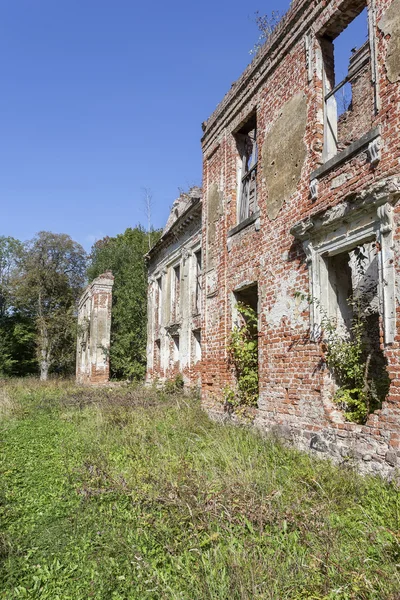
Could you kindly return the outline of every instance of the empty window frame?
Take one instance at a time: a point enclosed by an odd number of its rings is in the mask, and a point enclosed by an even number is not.
[[[380,249],[377,243],[373,240],[354,247],[351,250],[323,258],[325,271],[327,276],[327,285],[323,287],[322,302],[322,307],[329,319],[331,325],[335,325],[341,339],[350,341],[354,337],[354,326],[362,327],[362,355],[360,359],[368,366],[364,375],[365,379],[365,391],[370,390],[369,413],[380,407],[389,390],[389,381],[386,369],[386,363],[380,344],[381,333],[380,328],[379,299],[379,266],[378,262]]]
[[[194,302],[194,314],[199,315],[201,312],[202,290],[202,255],[201,250],[194,253],[194,271],[195,277]]]
[[[180,265],[173,266],[172,273],[171,300],[171,309],[172,321],[175,322],[179,320],[180,314],[180,306],[181,284],[181,270]]]
[[[174,335],[172,336],[173,346],[173,360],[175,364],[180,362],[180,336],[178,335]]]
[[[256,186],[258,154],[257,141],[257,132],[256,115],[253,115],[239,131],[235,135],[236,142],[239,155],[238,200],[237,211],[239,223],[251,216],[257,210],[257,190]]]
[[[154,367],[156,371],[160,369],[161,367],[161,342],[159,339],[155,341],[154,348]]]
[[[156,321],[158,326],[161,326],[162,322],[162,301],[163,303],[162,277],[157,278],[156,297]]]
[[[244,369],[241,358],[235,366],[239,394],[244,393],[248,400],[255,403],[258,397],[258,384],[259,364],[258,347],[259,327],[258,323],[259,307],[258,284],[256,283],[248,287],[235,291],[234,296],[235,304],[233,318],[234,327],[241,329],[245,334],[241,342],[247,346],[246,355],[246,364]],[[252,349],[249,353],[249,344],[250,340],[252,343]],[[240,306],[246,308],[241,311]]]
[[[195,364],[201,360],[201,330],[194,330],[193,333],[193,359]]]
[[[324,161],[328,160],[369,131],[372,125],[374,100],[374,90],[371,81],[371,54],[368,31],[368,14],[365,2],[358,0],[350,2],[346,11],[333,16],[320,39],[323,61],[324,143]]]

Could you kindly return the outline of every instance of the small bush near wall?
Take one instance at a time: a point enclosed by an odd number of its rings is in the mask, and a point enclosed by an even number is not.
[[[236,307],[239,315],[240,324],[234,327],[230,335],[228,346],[228,350],[230,361],[233,367],[236,379],[236,384],[235,388],[225,388],[225,403],[235,410],[246,407],[253,407],[257,406],[258,396],[258,319],[257,312],[251,307],[243,303],[239,302]]]

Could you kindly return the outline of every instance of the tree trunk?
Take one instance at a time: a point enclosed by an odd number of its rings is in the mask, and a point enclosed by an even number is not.
[[[40,381],[47,381],[49,372],[51,353],[49,341],[46,327],[42,326],[41,330],[40,343],[39,357],[40,375]]]
[[[41,360],[40,363],[40,380],[43,381],[47,381],[48,379],[48,377],[49,365],[47,360]]]

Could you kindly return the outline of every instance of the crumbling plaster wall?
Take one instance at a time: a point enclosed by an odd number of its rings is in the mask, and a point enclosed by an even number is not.
[[[298,93],[285,103],[280,113],[265,136],[262,153],[262,166],[267,192],[266,200],[267,214],[270,220],[276,219],[286,199],[290,198],[296,191],[300,178],[307,152],[304,139],[307,121],[307,99],[305,94]]]
[[[182,374],[187,385],[198,385],[200,376],[200,365],[196,340],[193,332],[197,332],[201,327],[200,315],[196,314],[194,295],[196,287],[196,252],[201,251],[201,203],[195,207],[190,215],[190,201],[179,214],[168,220],[168,224],[160,241],[150,253],[148,259],[148,316],[147,367],[146,382],[172,380],[178,373]],[[178,266],[180,270],[179,291],[179,303],[175,307],[173,300],[173,287],[176,283],[174,270]],[[161,323],[157,326],[158,304],[158,281],[161,277],[162,283]],[[186,222],[181,226],[177,227],[177,220],[183,215],[188,211]],[[179,359],[175,360],[177,352],[174,346],[174,338],[179,337]],[[177,200],[172,207],[172,211],[180,204]]]
[[[385,61],[385,65],[387,73],[387,77],[390,83],[396,83],[400,78],[400,0],[394,0],[385,12],[379,22],[379,29],[383,32],[387,46]]]
[[[310,306],[295,299],[295,292],[309,292],[309,258],[301,242],[289,232],[297,223],[358,196],[367,201],[363,190],[390,188],[390,178],[399,176],[399,116],[400,94],[392,63],[388,31],[396,32],[398,1],[376,0],[372,23],[377,72],[374,90],[376,109],[371,118],[379,148],[379,159],[372,165],[367,143],[325,171],[321,168],[324,136],[321,53],[318,36],[331,23],[337,10],[342,14],[351,9],[349,2],[334,0],[328,3],[300,0],[292,7],[270,41],[233,87],[203,127],[203,181],[205,198],[219,191],[223,210],[212,233],[214,265],[205,276],[206,294],[203,318],[203,369],[202,397],[204,406],[223,417],[223,387],[233,379],[226,355],[227,337],[232,326],[232,298],[235,290],[248,283],[257,282],[259,291],[259,360],[260,394],[256,423],[265,430],[278,431],[302,448],[333,457],[339,461],[357,459],[362,470],[390,475],[400,458],[400,337],[397,332],[393,343],[383,345],[392,383],[389,395],[381,411],[371,415],[364,426],[347,423],[331,399],[329,377],[324,369],[322,347],[310,341]],[[240,229],[237,216],[237,151],[234,134],[255,110],[257,117],[257,140],[260,153],[257,177],[258,214]],[[400,238],[398,224],[400,209],[396,194],[387,193],[394,213],[393,240],[397,245]],[[209,223],[206,205],[203,223],[203,245],[207,247]],[[398,283],[400,265],[396,257],[394,267]],[[317,181],[315,195],[309,191],[312,179]],[[397,323],[400,324],[400,312],[397,304]],[[274,185],[282,176],[283,185]]]
[[[78,383],[97,384],[107,383],[109,379],[109,358],[111,325],[112,291],[114,278],[111,272],[106,272],[95,279],[86,289],[79,302],[78,313],[77,359],[76,368],[76,378]]]

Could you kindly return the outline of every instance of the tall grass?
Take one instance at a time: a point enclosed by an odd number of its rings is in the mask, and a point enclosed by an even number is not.
[[[279,599],[400,599],[400,557],[399,496],[396,488],[375,478],[362,479],[352,471],[319,461],[262,437],[253,430],[212,423],[195,400],[139,388],[89,390],[59,381],[45,386],[36,382],[10,381],[1,386],[11,404],[1,423],[3,449],[0,459],[1,489],[0,513],[1,519],[0,558],[3,562],[0,598],[81,599]]]

